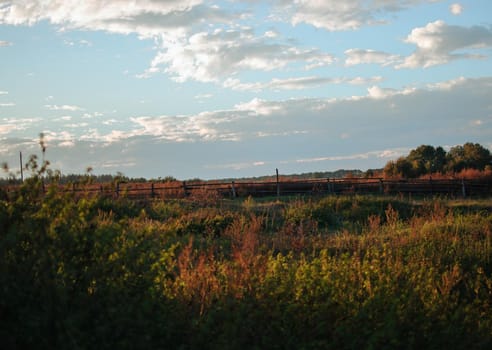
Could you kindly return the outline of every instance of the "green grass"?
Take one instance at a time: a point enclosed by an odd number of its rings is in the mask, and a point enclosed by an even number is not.
[[[0,333],[4,348],[69,349],[107,348],[246,349],[275,349],[488,348],[492,347],[492,218],[490,200],[457,200],[442,198],[409,198],[378,196],[340,196],[221,200],[217,198],[210,199],[134,202],[124,198],[112,201],[96,197],[77,200],[53,190],[43,197],[38,194],[35,183],[27,184],[16,199],[0,200]]]

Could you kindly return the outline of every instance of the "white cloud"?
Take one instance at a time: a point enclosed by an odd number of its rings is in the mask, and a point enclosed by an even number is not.
[[[70,148],[75,146],[75,136],[72,134],[66,131],[57,132],[53,131],[44,131],[43,133],[44,137],[44,141],[45,141],[48,147],[53,146],[55,146],[65,148]]]
[[[367,25],[375,25],[384,23],[384,19],[377,18],[379,14],[386,12],[396,12],[420,3],[433,2],[437,0],[374,0],[370,1],[364,0],[326,0],[322,1],[318,0],[277,0],[280,16],[286,18],[291,18],[291,23],[294,25],[305,23],[313,26],[331,31],[354,30]]]
[[[99,117],[104,116],[104,113],[99,112],[95,112],[93,113],[84,113],[82,116],[83,119],[91,119]],[[115,111],[111,112],[113,113],[117,112]]]
[[[32,126],[37,124],[41,120],[38,118],[4,118],[0,120],[0,134],[10,134],[11,132],[25,130]]]
[[[242,91],[253,91],[257,92],[268,89],[273,90],[300,90],[319,87],[328,84],[340,84],[361,85],[374,83],[382,80],[382,77],[378,76],[367,78],[360,77],[350,78],[343,77],[335,78],[309,76],[303,77],[280,79],[275,78],[268,82],[243,83],[238,79],[230,78],[225,80],[223,84],[224,87]]]
[[[367,89],[369,98],[378,99],[385,99],[385,98],[397,95],[407,95],[416,92],[416,88],[408,88],[401,90],[386,88],[381,88],[377,86],[373,86]]]
[[[11,107],[15,106],[15,103],[0,103],[0,107]]]
[[[345,51],[346,58],[345,63],[346,66],[350,66],[362,64],[378,64],[384,66],[392,65],[397,62],[401,59],[399,55],[393,55],[385,52],[372,50],[368,49],[350,49]]]
[[[276,114],[282,114],[282,111],[285,111],[283,103],[267,101],[259,98],[255,98],[248,102],[235,105],[235,110],[245,112],[249,115],[254,116],[266,116]]]
[[[46,108],[53,111],[80,111],[84,110],[84,109],[78,106],[74,105],[45,105],[45,109]]]
[[[269,132],[263,131],[259,131],[253,134],[255,137],[262,138],[278,137],[279,136],[283,137],[296,135],[307,134],[310,132],[303,130],[293,130],[291,131],[275,132],[273,131]]]
[[[135,32],[143,36],[149,36],[155,33],[156,29],[166,28],[169,24],[164,19],[168,16],[189,12],[198,5],[202,4],[202,0],[172,0],[162,1],[148,0],[134,1],[126,0],[100,1],[96,0],[76,1],[54,1],[48,2],[41,0],[20,0],[15,2],[7,3],[0,10],[0,23],[18,25],[25,24],[32,25],[43,20],[47,20],[64,28],[72,28],[96,30],[104,30],[126,34]],[[174,20],[172,24],[177,25],[179,20]],[[181,20],[190,20],[189,16]]]
[[[0,134],[8,134],[12,131],[17,129],[17,126],[13,124],[0,124]]]
[[[216,165],[207,165],[206,168],[211,169],[230,169],[238,171],[252,168],[257,167],[261,167],[265,166],[269,164],[269,162],[261,161],[248,161],[250,162],[232,163]]]
[[[286,44],[273,43],[264,37],[256,37],[251,29],[233,30],[226,30],[218,29],[212,32],[200,32],[193,35],[188,40],[164,44],[165,50],[157,54],[144,77],[161,71],[160,66],[165,66],[164,71],[174,77],[175,81],[182,82],[189,80],[195,80],[205,82],[218,82],[221,78],[233,76],[243,70],[251,70],[270,71],[283,68],[292,63],[301,63],[306,62],[305,69],[310,69],[327,65],[332,63],[334,59],[331,55],[312,49],[302,50]]]
[[[458,3],[453,3],[455,4],[450,5],[450,12],[454,15],[460,15],[463,11],[463,7],[462,5]]]
[[[195,27],[207,27],[209,23],[220,24],[233,24],[239,15],[234,13],[225,13],[218,6],[208,5],[202,0],[168,0],[164,1],[148,0],[135,1],[131,0],[118,0],[102,1],[96,0],[72,1],[20,0],[15,2],[4,3],[0,9],[0,24],[21,25],[31,25],[43,21],[47,21],[59,27],[61,31],[76,29],[105,31],[113,33],[126,34],[136,33],[140,39],[154,39],[165,52],[173,49],[175,44],[183,46],[183,44],[195,29]],[[91,43],[85,40],[76,41],[66,40],[66,45],[91,45]],[[145,73],[137,75],[139,77],[146,77],[160,70],[152,65]],[[158,60],[162,57],[158,55],[154,61]],[[182,71],[177,76],[183,76]],[[171,73],[175,68],[170,68]]]
[[[268,71],[284,68],[292,64],[301,64],[306,71],[332,64],[334,59],[331,55],[315,49],[301,49],[289,44],[279,42],[279,34],[273,30],[266,31],[263,35],[256,36],[253,30],[236,23],[248,17],[245,13],[226,11],[203,0],[170,0],[166,1],[146,0],[139,1],[125,0],[99,1],[95,0],[79,1],[63,1],[21,0],[7,3],[0,10],[0,24],[31,25],[44,20],[56,25],[62,30],[79,29],[104,31],[123,34],[135,33],[142,39],[151,39],[155,41],[158,52],[145,71],[134,76],[138,78],[147,78],[159,72],[167,73],[177,81],[182,82],[189,80],[205,82],[219,82],[244,70],[253,70]],[[66,45],[90,45],[90,42],[66,40]]]
[[[109,160],[99,163],[98,163],[94,166],[97,168],[109,169],[107,168],[116,168],[116,169],[124,167],[134,167],[138,164],[136,159],[127,159],[123,160]]]
[[[205,94],[199,94],[193,97],[196,99],[200,100],[205,99],[209,99],[213,97],[213,94],[207,93]]]
[[[444,64],[456,59],[471,58],[481,58],[482,56],[471,54],[461,50],[467,50],[488,47],[492,47],[492,29],[482,26],[464,27],[452,25],[447,25],[443,20],[439,20],[422,27],[413,29],[404,42],[417,45],[417,49],[413,54],[405,58],[404,62],[396,67],[399,68],[406,68],[429,67],[435,65]]]
[[[340,167],[376,167],[404,152],[398,149],[414,148],[420,144],[454,144],[468,141],[488,143],[492,132],[490,97],[492,93],[492,77],[477,79],[458,78],[447,82],[436,83],[416,90],[408,89],[395,90],[372,87],[368,94],[355,99],[345,98],[302,98],[273,101],[254,99],[241,103],[230,109],[178,116],[134,116],[131,125],[118,124],[119,130],[112,130],[101,124],[105,119],[80,119],[91,124],[82,129],[68,129],[63,125],[67,121],[59,121],[59,126],[41,119],[36,123],[11,119],[0,119],[0,153],[5,160],[14,159],[19,150],[36,152],[40,148],[31,140],[32,148],[18,146],[26,140],[18,138],[18,127],[25,125],[33,141],[40,129],[49,130],[49,160],[63,160],[63,173],[80,172],[88,164],[100,169],[106,160],[124,159],[115,170],[125,170],[125,159],[136,165],[135,174],[142,173],[142,169],[153,168],[144,176],[155,176],[171,174],[175,176],[229,176],[221,172],[207,172],[205,164],[214,164],[218,158],[224,164],[234,164],[243,169],[257,169],[259,173],[279,167],[286,173]]]
[[[467,81],[467,79],[463,77],[458,77],[458,78],[447,81],[430,84],[428,86],[429,89],[448,90],[450,90],[455,87],[461,84],[465,84]]]
[[[128,131],[112,131],[108,134],[93,133],[92,139],[110,143],[131,138],[147,136],[167,142],[230,141],[243,141],[253,138],[277,137],[297,135],[307,135],[320,132],[325,124],[331,126],[339,139],[361,137],[355,131],[348,134],[346,130],[355,120],[359,120],[355,125],[364,124],[368,129],[387,124],[384,118],[389,118],[393,115],[407,115],[410,123],[420,105],[425,106],[436,96],[443,94],[453,100],[460,100],[459,94],[482,90],[484,105],[488,106],[485,97],[490,90],[490,79],[474,80],[455,79],[457,80],[432,85],[425,89],[406,88],[398,90],[373,86],[369,88],[367,96],[360,96],[356,99],[293,99],[282,101],[271,101],[255,98],[247,102],[237,104],[232,110],[205,112],[194,115],[172,116],[146,116],[130,118],[135,125]],[[373,119],[365,119],[365,115],[383,119],[377,122]],[[425,115],[416,115],[415,118],[423,118],[427,120]],[[366,113],[371,109],[371,114]],[[442,111],[446,114],[450,111]]]
[[[239,138],[240,131],[232,132],[227,129],[226,124],[236,117],[232,116],[225,117],[221,112],[208,113],[206,112],[197,115],[187,116],[169,116],[147,117],[141,117],[131,118],[131,121],[141,128],[134,129],[132,136],[152,136],[168,142],[184,142],[228,140],[236,142]]]
[[[0,95],[5,95],[9,93],[6,91],[0,91]]]
[[[72,123],[70,124],[64,124],[63,126],[66,128],[70,128],[74,129],[87,127],[90,124],[86,123]]]
[[[320,162],[333,161],[350,160],[363,159],[367,159],[371,156],[374,156],[380,153],[380,151],[375,151],[373,152],[369,152],[356,154],[344,155],[330,156],[322,157],[310,158],[302,159],[298,159],[294,162],[301,163],[309,163]]]
[[[376,76],[368,78],[361,77],[351,78],[347,79],[347,83],[351,84],[352,85],[362,85],[371,84],[382,81],[383,79],[383,77],[379,76]]]
[[[4,41],[0,40],[0,47],[7,47],[12,45],[12,43],[8,41]]]
[[[116,123],[117,123],[119,122],[115,119],[109,119],[102,122],[103,125],[112,125]]]
[[[389,149],[379,152],[380,153],[376,156],[379,158],[396,159],[401,156],[408,154],[410,150],[409,148],[395,148],[393,149]]]
[[[81,40],[75,41],[68,39],[64,39],[63,42],[66,46],[72,46],[70,47],[77,46],[84,47],[88,47],[92,46],[92,43],[89,41],[85,40]]]
[[[277,162],[282,164],[305,163],[309,163],[332,162],[336,161],[359,160],[364,160],[372,158],[395,159],[407,153],[411,150],[408,148],[397,147],[391,149],[368,151],[369,152],[340,155],[316,157],[312,158],[301,158],[293,160],[282,160]],[[262,162],[240,163],[236,163],[219,166],[216,168],[232,168],[236,170],[240,170],[256,166],[260,166],[267,165],[272,162],[268,162],[260,161]]]

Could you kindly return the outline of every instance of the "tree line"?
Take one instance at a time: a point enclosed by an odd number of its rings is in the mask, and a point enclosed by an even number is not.
[[[455,174],[467,169],[474,169],[482,171],[487,170],[492,170],[492,157],[491,153],[488,149],[477,143],[468,142],[462,145],[453,146],[447,153],[441,146],[435,147],[428,145],[422,145],[410,151],[408,155],[388,162],[382,171],[386,177],[393,177],[416,178],[423,176],[437,173],[446,174]]]

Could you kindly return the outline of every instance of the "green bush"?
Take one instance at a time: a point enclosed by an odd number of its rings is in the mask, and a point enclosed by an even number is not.
[[[363,348],[490,348],[492,344],[492,215],[481,205],[464,210],[465,203],[454,213],[452,202],[445,200],[413,202],[388,197],[342,196],[269,204],[250,202],[246,208],[224,209],[215,203],[161,202],[133,202],[125,198],[113,200],[96,197],[73,198],[54,186],[43,186],[41,178],[33,178],[25,183],[16,195],[0,202],[0,334],[3,348],[69,349],[200,348],[344,349]]]

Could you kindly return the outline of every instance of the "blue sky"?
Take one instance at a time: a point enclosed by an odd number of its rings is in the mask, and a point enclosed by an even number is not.
[[[96,174],[121,172],[127,176],[154,178],[171,175],[183,179],[199,177],[203,179],[254,176],[274,173],[275,168],[286,174],[328,170],[377,168],[423,144],[448,147],[467,142],[477,142],[492,149],[492,4],[489,0],[446,1],[442,0],[272,0],[268,1],[242,0],[217,1],[195,0],[21,1],[0,1],[0,161],[6,161],[15,172],[19,154],[39,154],[38,135],[44,133],[48,147],[47,157],[61,173],[83,173],[90,165]]]

